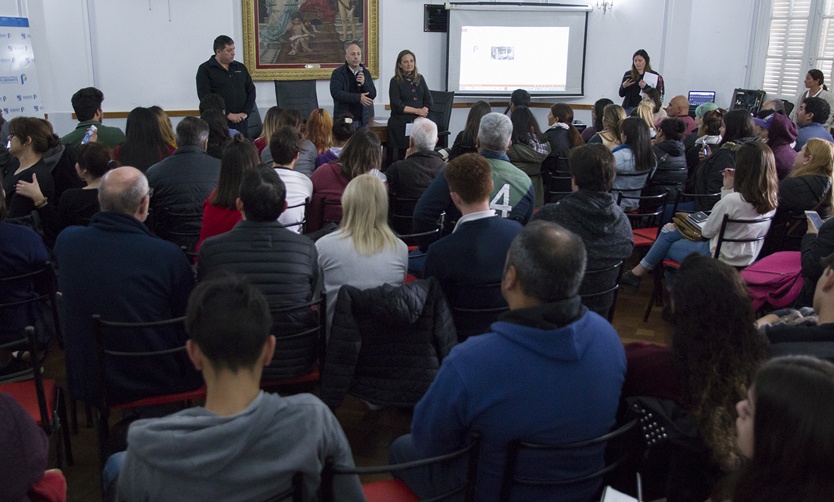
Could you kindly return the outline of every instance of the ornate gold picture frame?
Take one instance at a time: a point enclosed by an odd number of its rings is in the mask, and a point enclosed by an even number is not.
[[[329,79],[333,69],[344,64],[344,48],[351,43],[356,43],[362,48],[364,65],[375,79],[379,77],[379,17],[378,0],[243,0],[244,62],[254,80],[320,80]]]

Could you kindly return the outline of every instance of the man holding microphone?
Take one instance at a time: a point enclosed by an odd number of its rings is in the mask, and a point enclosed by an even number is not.
[[[370,72],[361,64],[362,58],[361,48],[355,44],[350,44],[345,51],[345,65],[335,69],[331,75],[330,84],[331,95],[334,101],[334,110],[333,115],[334,119],[345,112],[353,115],[354,123],[357,128],[370,124],[373,114],[373,100],[376,96],[376,90]]]

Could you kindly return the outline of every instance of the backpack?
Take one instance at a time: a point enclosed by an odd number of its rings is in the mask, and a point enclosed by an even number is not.
[[[776,308],[783,308],[792,304],[798,296],[802,288],[804,281],[801,271],[801,253],[797,251],[787,251],[772,254],[756,262],[741,272],[741,276],[746,282],[753,301],[754,310],[758,312],[766,305]]]

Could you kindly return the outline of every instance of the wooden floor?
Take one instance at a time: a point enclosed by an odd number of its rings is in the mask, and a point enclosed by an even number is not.
[[[344,404],[335,412],[350,442],[356,464],[360,466],[387,464],[388,445],[397,437],[408,432],[410,428],[411,410],[387,409],[379,411],[369,411],[361,402],[349,396]],[[664,343],[671,331],[671,326],[660,318],[660,308],[655,308],[648,322],[643,324],[642,317],[650,291],[649,281],[643,281],[640,292],[635,294],[624,291],[620,292],[613,323],[623,341],[647,341]],[[75,466],[63,468],[68,481],[68,501],[90,502],[100,500],[98,461],[96,446],[95,429],[84,427],[83,413],[79,413],[79,433],[72,436],[72,444],[75,456]],[[45,375],[49,378],[55,378],[66,388],[65,381],[63,353],[57,350],[50,356],[45,368]],[[306,390],[317,394],[316,386]]]

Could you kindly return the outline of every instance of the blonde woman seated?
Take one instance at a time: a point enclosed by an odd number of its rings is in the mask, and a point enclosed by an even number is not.
[[[611,150],[622,144],[620,136],[620,124],[627,116],[623,107],[615,104],[611,104],[604,107],[602,120],[603,130],[596,133],[588,142],[588,144],[603,144]]]
[[[362,174],[350,180],[342,196],[343,217],[339,230],[324,236],[316,242],[318,261],[324,276],[324,283],[327,300],[328,328],[332,320],[333,312],[340,287],[350,285],[364,290],[386,284],[403,285],[408,265],[408,254],[407,245],[395,235],[388,225],[388,193],[384,183],[372,174]]]

